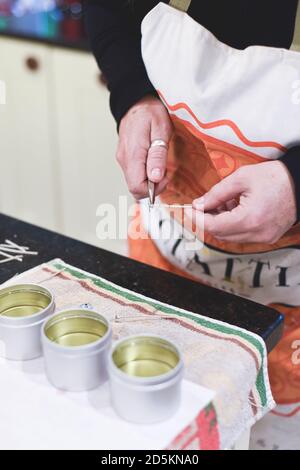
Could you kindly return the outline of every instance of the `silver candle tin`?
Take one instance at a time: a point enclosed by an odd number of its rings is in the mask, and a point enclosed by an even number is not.
[[[107,367],[108,354],[111,346],[112,331],[111,327],[107,319],[95,311],[80,308],[70,310],[62,311],[56,314],[49,320],[44,323],[42,330],[42,339],[46,368],[46,372],[48,379],[56,388],[69,391],[86,391],[97,387],[108,379]]]
[[[110,355],[108,364],[112,404],[118,415],[126,421],[143,424],[151,424],[165,420],[173,415],[179,407],[183,374],[183,362],[178,348],[168,340],[157,336],[137,335],[120,341],[115,345]]]
[[[1,344],[0,351],[1,355],[7,359],[16,360],[27,360],[36,358],[42,355],[41,334],[41,328],[45,318],[52,314],[55,309],[55,303],[52,293],[47,289],[38,285],[32,284],[21,284],[7,287],[0,290],[0,340]]]

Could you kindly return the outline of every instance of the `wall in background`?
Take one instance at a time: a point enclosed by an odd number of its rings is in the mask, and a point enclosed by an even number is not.
[[[100,203],[111,203],[117,207],[119,195],[128,195],[122,173],[115,159],[117,140],[116,124],[110,114],[108,91],[102,82],[93,57],[88,53],[7,38],[0,37],[0,79],[6,83],[6,104],[0,107],[0,154],[1,164],[0,211],[54,230],[93,244],[121,253],[126,253],[126,242],[117,240],[99,240],[96,235],[96,227],[99,220],[95,214]]]

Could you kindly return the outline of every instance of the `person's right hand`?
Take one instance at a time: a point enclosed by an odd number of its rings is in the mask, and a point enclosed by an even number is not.
[[[146,96],[133,106],[121,120],[119,132],[119,142],[117,154],[117,159],[124,173],[129,190],[137,200],[144,198],[148,196],[148,188],[147,181],[148,179],[157,184],[156,186],[155,195],[159,195],[166,187],[168,182],[166,175],[167,149],[160,146],[150,148],[152,142],[157,139],[165,141],[168,145],[172,135],[172,124],[167,111],[165,107],[159,99],[152,96]]]

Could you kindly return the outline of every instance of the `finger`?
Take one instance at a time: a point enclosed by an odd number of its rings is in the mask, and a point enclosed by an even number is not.
[[[237,235],[219,236],[215,236],[213,237],[219,240],[234,243],[253,243],[255,242],[254,238],[253,233],[248,233],[244,232],[246,233],[235,234]]]
[[[147,175],[150,180],[155,183],[161,182],[165,176],[166,170],[168,150],[162,146],[158,146],[154,147],[150,147],[148,152],[147,163]],[[158,139],[164,141],[168,145],[170,137],[166,127],[166,130],[163,125],[153,122],[151,129],[151,142]]]
[[[157,183],[161,182],[165,175],[166,171],[167,153],[167,149],[163,147],[158,146],[149,149],[148,153],[147,164],[147,175],[150,181]]]
[[[237,243],[258,243],[266,245],[272,245],[276,243],[281,238],[282,234],[275,230],[275,232],[271,229],[262,228],[258,228],[255,230],[246,232],[239,234],[224,236],[216,236],[215,238],[225,241]]]
[[[141,189],[137,192],[133,194],[136,200],[138,200],[146,198],[149,196],[148,185],[148,180],[146,179],[144,183],[140,186]],[[155,191],[155,196],[159,195],[166,189],[169,182],[168,178],[166,177],[156,186]]]
[[[262,236],[260,232],[260,231],[256,232],[246,232],[238,234],[225,236],[215,236],[215,238],[220,240],[223,241],[234,243],[263,243],[270,244],[270,242],[265,241]]]
[[[248,223],[248,218],[247,216],[248,212],[246,208],[240,205],[231,211],[224,212],[216,215],[205,213],[204,218],[204,226],[205,230],[214,236],[219,237],[234,235],[247,232],[252,232],[252,229]]]
[[[127,184],[128,188],[131,193],[136,199],[140,199],[146,197],[148,193],[147,177],[146,172],[146,165],[147,151],[138,150],[140,151],[137,153],[133,153],[131,158],[127,159],[126,164],[124,170],[125,177]]]
[[[210,213],[219,214],[227,211],[227,206],[225,205],[221,206],[220,206],[215,209],[212,211],[210,211]]]
[[[186,229],[195,234],[198,238],[202,240],[203,239],[204,231],[204,212],[199,211],[193,209],[187,206],[184,210],[184,225]]]
[[[147,196],[148,189],[147,184],[146,163],[151,137],[151,120],[149,119],[144,122],[141,120],[131,123],[131,127],[125,126],[122,133],[120,129],[120,134],[117,155],[117,160],[123,171],[127,184],[129,190],[135,199],[139,200]]]
[[[205,211],[209,211],[215,209],[220,206],[227,203],[227,202],[237,198],[246,188],[244,178],[241,177],[240,172],[236,171],[236,172],[229,176],[225,178],[210,189],[202,198],[196,199],[193,201],[193,205],[196,209],[200,210],[204,208]]]
[[[137,201],[138,200],[143,199],[149,196],[148,187],[148,182],[147,177],[144,181],[135,186],[134,183],[127,183],[131,193]],[[169,182],[168,178],[166,177],[156,186],[155,191],[155,195],[157,196],[163,192],[166,188]]]
[[[231,211],[232,210],[238,206],[238,202],[234,199],[231,200],[225,203],[227,211]]]

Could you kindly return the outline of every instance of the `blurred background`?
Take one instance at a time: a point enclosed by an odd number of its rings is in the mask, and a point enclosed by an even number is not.
[[[109,109],[109,98],[104,78],[98,70],[94,59],[89,50],[84,31],[82,3],[76,0],[0,0],[0,82],[5,89],[5,103],[0,101],[0,159],[1,163],[0,200],[0,212],[19,218],[98,246],[120,253],[126,254],[126,242],[118,240],[99,240],[96,235],[96,228],[99,218],[95,214],[100,203],[111,203],[118,209],[118,196],[127,194],[125,182],[115,159],[117,140],[116,126]]]

